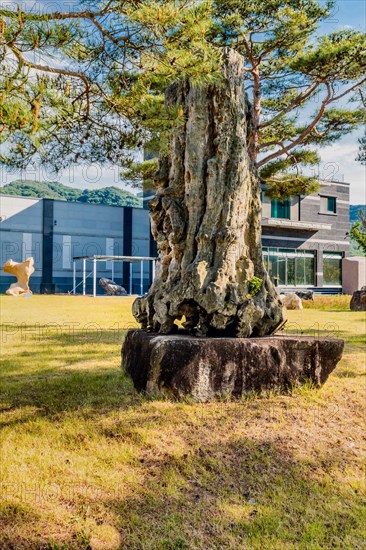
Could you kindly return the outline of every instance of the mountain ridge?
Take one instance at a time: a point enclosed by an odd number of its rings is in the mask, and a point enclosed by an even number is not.
[[[43,181],[39,182],[31,180],[15,180],[7,184],[0,187],[0,194],[36,198],[49,198],[59,200],[65,200],[69,202],[74,202],[92,204],[100,204],[114,206],[120,206],[143,207],[142,199],[127,191],[118,188],[114,186],[109,186],[93,190],[84,189],[84,190],[69,186],[56,182]]]
[[[360,205],[350,205],[350,223],[352,224],[358,221],[358,214],[361,209],[364,213],[366,216],[366,205],[358,204]]]

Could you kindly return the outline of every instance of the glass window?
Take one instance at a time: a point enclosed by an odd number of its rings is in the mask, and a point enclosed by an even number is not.
[[[286,285],[286,257],[280,257],[280,256],[277,258],[278,262],[278,284],[281,285]]]
[[[306,285],[313,286],[315,278],[315,251],[306,251],[295,249],[269,248],[263,248],[265,265],[272,281],[282,286],[297,286]]]
[[[335,253],[323,253],[323,284],[326,286],[342,286],[342,255]]]
[[[327,197],[327,212],[332,213],[336,213],[336,198],[334,197]]]
[[[336,214],[336,197],[321,196],[320,199],[320,213],[331,214]]]
[[[310,257],[306,256],[305,259],[305,284],[308,285],[314,285],[315,274],[314,265],[314,257]]]
[[[293,286],[293,285],[297,284],[297,282],[295,276],[295,262],[296,258],[292,256],[293,257],[287,257],[287,285]]]
[[[71,256],[71,236],[67,235],[63,235],[62,238],[62,268],[65,269],[70,269],[72,261]]]
[[[299,254],[296,258],[295,269],[296,269],[295,273],[296,273],[295,279],[296,277],[296,285],[302,285],[306,284],[305,281],[304,261],[304,257],[303,254]]]
[[[268,273],[271,279],[271,280],[275,282],[275,277],[277,277],[277,256],[271,255],[269,255],[268,258]]]
[[[281,202],[275,199],[272,199],[271,204],[271,217],[273,218],[286,219],[290,219],[290,200],[286,200]]]

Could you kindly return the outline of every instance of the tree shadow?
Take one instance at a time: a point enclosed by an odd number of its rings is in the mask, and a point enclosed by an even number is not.
[[[0,506],[0,524],[2,528],[1,541],[1,548],[5,550],[15,550],[18,548],[35,548],[37,543],[36,537],[29,537],[29,533],[26,535],[23,530],[28,531],[29,527],[37,521],[39,520],[39,514],[34,511],[30,505],[20,502],[5,502],[5,503]],[[13,525],[21,526],[19,532],[15,535]],[[3,488],[1,492],[5,492]]]
[[[364,377],[366,376],[366,372],[356,372],[353,370],[349,368],[346,368],[342,369],[336,369],[335,373],[334,374],[339,378],[353,378]]]
[[[136,495],[111,500],[106,505],[115,514],[115,524],[125,542],[122,548],[166,549],[195,548],[282,548],[289,544],[305,550],[310,547],[324,548],[337,547],[346,533],[351,536],[357,529],[361,530],[361,503],[356,494],[351,495],[347,489],[321,479],[313,462],[294,458],[287,450],[263,439],[254,440],[243,436],[224,443],[209,444],[204,442],[193,451],[177,456],[163,456],[142,458],[144,485]],[[334,463],[342,460],[334,454]],[[359,513],[359,523],[354,521]]]
[[[187,449],[168,451],[163,447],[145,445],[140,447],[140,457],[133,462],[133,479],[139,478],[140,482],[120,487],[116,476],[113,495],[100,493],[97,498],[86,498],[77,504],[87,511],[89,518],[107,517],[109,524],[120,533],[120,549],[166,550],[193,549],[228,549],[295,548],[299,549],[322,548],[362,547],[362,499],[346,485],[340,486],[328,472],[342,464],[343,456],[334,448],[331,457],[318,453],[317,461],[296,456],[283,442],[276,443],[259,435],[255,438],[236,434],[230,437],[226,434],[224,441],[215,441],[214,434],[200,425],[198,434],[192,437],[193,425],[186,423],[182,437]],[[83,542],[78,537],[77,525],[60,531],[50,544],[44,544],[45,533],[36,533],[25,548],[64,548],[70,550],[90,550],[90,535],[85,534]],[[4,549],[21,548],[21,530],[13,528],[13,514],[0,514],[0,520],[6,534]],[[23,518],[24,528],[32,530],[33,513],[29,507]],[[169,414],[159,418],[159,428],[163,429],[173,420]],[[148,420],[148,415],[137,413],[135,420],[138,425]]]
[[[10,352],[2,357],[2,373],[0,387],[0,412],[7,413],[10,418],[0,422],[0,426],[21,423],[40,416],[50,416],[72,411],[87,410],[93,415],[135,405],[141,402],[144,397],[135,393],[131,379],[121,367],[121,350],[123,335],[112,330],[92,331],[87,334],[75,334],[71,336],[51,334],[44,338],[30,340],[28,349],[24,351],[25,342],[15,343]],[[19,408],[22,414],[16,418],[9,413]]]
[[[117,473],[113,494],[102,493],[97,499],[86,499],[82,504],[93,519],[106,514],[121,535],[121,548],[155,549],[222,548],[310,548],[339,547],[346,535],[352,537],[342,547],[357,547],[360,514],[358,496],[332,479],[323,465],[327,463],[328,471],[342,463],[343,457],[336,447],[330,450],[331,456],[323,457],[319,452],[316,461],[297,457],[286,445],[282,433],[278,443],[261,435],[260,428],[255,436],[248,437],[245,421],[239,429],[240,417],[231,418],[232,410],[245,411],[251,422],[259,422],[256,415],[264,411],[263,400],[244,403],[242,410],[234,403],[217,415],[220,405],[192,405],[189,410],[179,403],[150,402],[146,396],[135,393],[130,377],[119,367],[121,342],[116,340],[115,331],[103,331],[103,336],[90,334],[88,341],[80,334],[70,338],[54,333],[24,352],[24,344],[12,350],[13,354],[5,357],[6,369],[1,383],[4,418],[2,427],[29,422],[42,416],[58,423],[64,413],[75,412],[93,417],[93,430],[102,441],[108,441],[112,448],[126,446],[135,449],[131,464],[131,481],[119,488]],[[0,519],[6,530],[6,548],[41,548],[39,534],[26,547],[20,531],[11,529],[14,513],[4,513]],[[59,534],[55,544],[44,548],[90,549],[90,543],[80,541],[75,527],[73,531]],[[32,509],[23,515],[24,529],[32,530]],[[233,435],[218,424],[235,420]],[[61,359],[55,367],[50,366],[50,359],[59,353]],[[112,411],[121,411],[121,416],[109,415]],[[73,502],[69,502],[71,510],[78,506]],[[216,411],[214,421],[210,414],[211,410]]]

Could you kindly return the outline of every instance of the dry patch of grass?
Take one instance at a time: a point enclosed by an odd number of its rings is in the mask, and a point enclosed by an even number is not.
[[[321,391],[303,388],[290,396],[270,396],[233,403],[194,404],[152,400],[135,393],[130,380],[120,368],[120,347],[126,329],[135,325],[130,313],[131,299],[36,296],[30,299],[1,298],[2,342],[2,370],[0,407],[1,449],[1,497],[0,512],[1,548],[32,549],[219,549],[224,548],[277,549],[364,548],[364,493],[362,464],[365,454],[363,434],[365,374],[364,365],[365,315],[331,302],[327,311],[324,306],[326,298],[317,298],[311,309],[291,312],[288,331],[342,337],[347,341],[344,358]]]
[[[304,309],[312,309],[330,311],[336,311],[345,310],[349,311],[350,307],[351,295],[346,295],[339,294],[332,296],[315,296],[313,301],[304,300],[302,301]]]

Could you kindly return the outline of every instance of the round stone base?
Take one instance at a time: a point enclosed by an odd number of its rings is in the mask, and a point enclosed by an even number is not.
[[[165,336],[146,332],[139,329],[128,330],[122,349],[122,365],[131,376],[137,390],[180,399],[189,398],[198,402],[205,402],[220,398],[235,399],[250,393],[272,390],[286,392],[310,380],[318,388],[325,382],[341,358],[344,346],[344,340],[332,338],[327,339],[302,336],[273,336],[261,338],[199,338],[184,334],[178,334]]]

